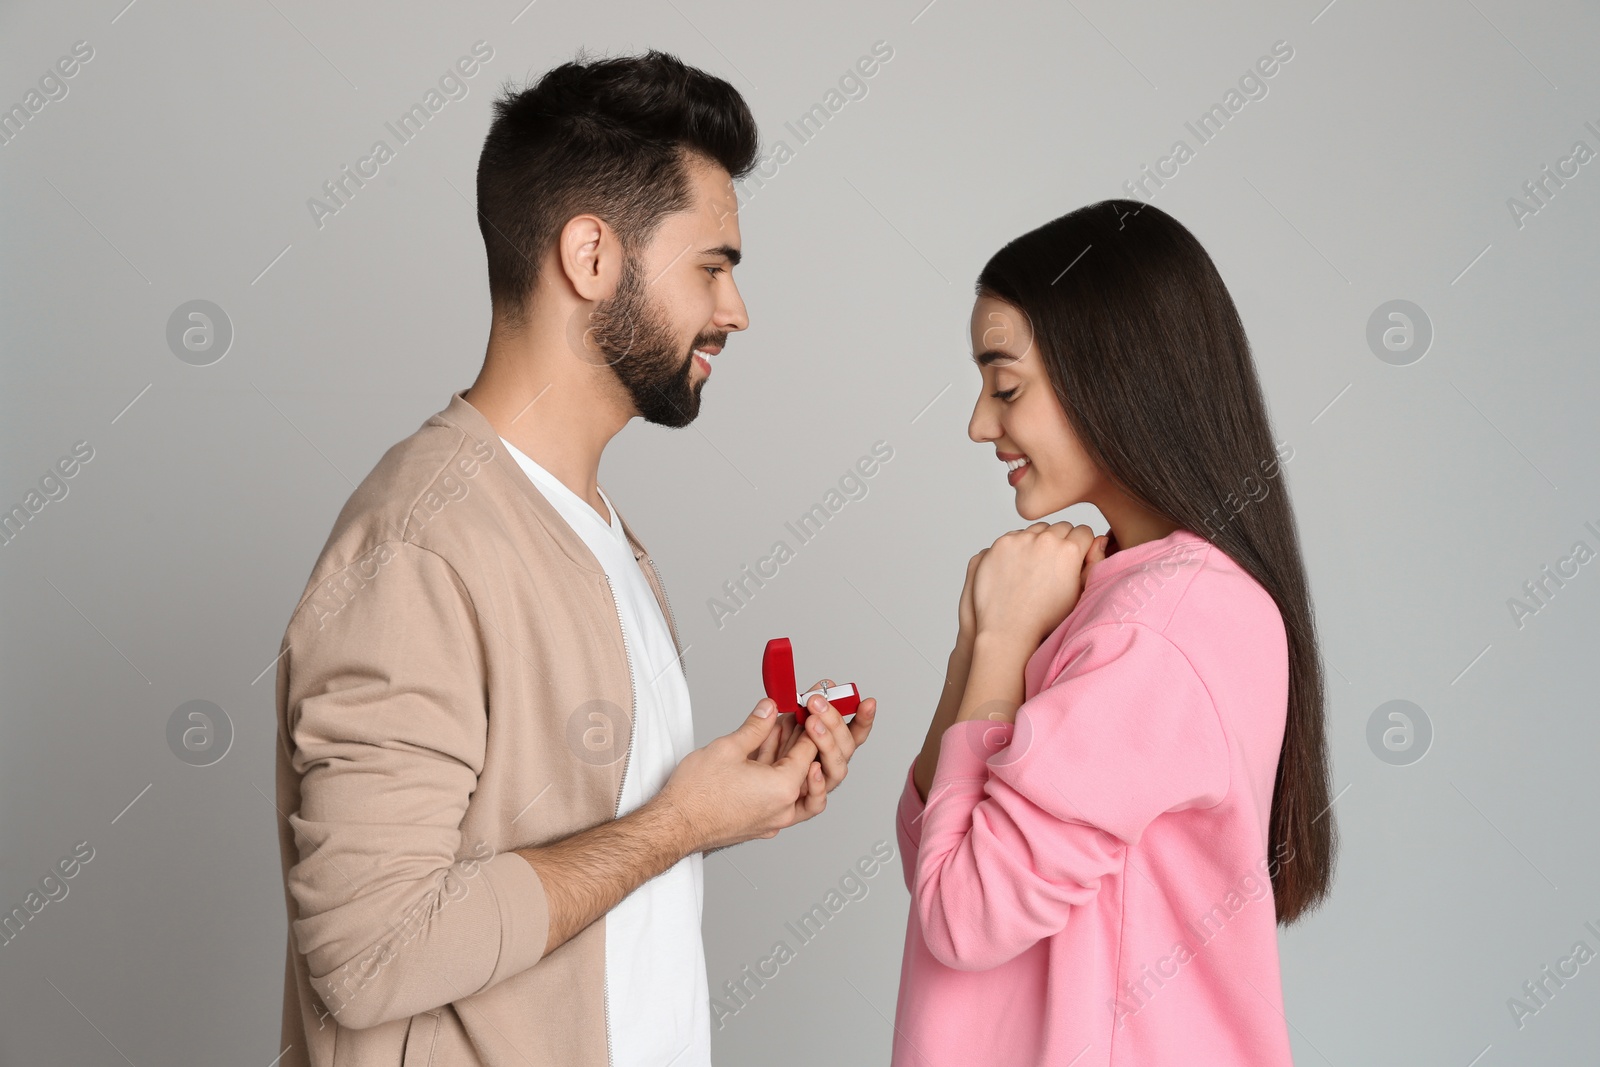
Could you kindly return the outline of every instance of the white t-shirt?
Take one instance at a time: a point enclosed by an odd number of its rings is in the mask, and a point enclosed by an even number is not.
[[[703,911],[703,855],[697,851],[632,892],[606,915],[606,981],[609,992],[609,1033],[613,1067],[710,1067],[710,1006],[701,924]],[[623,779],[619,816],[634,810],[659,791],[677,765],[694,747],[689,691],[667,623],[608,497],[600,490],[611,516],[608,523],[594,508],[511,443],[500,438],[512,456],[593,553],[610,579],[632,665],[636,711],[632,750]]]

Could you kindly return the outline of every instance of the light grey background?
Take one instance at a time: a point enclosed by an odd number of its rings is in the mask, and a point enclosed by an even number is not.
[[[758,657],[767,637],[793,637],[802,684],[828,674],[879,697],[879,725],[821,819],[708,859],[705,935],[712,992],[761,957],[880,840],[894,846],[893,805],[937,698],[967,557],[1021,522],[992,451],[965,436],[978,385],[966,334],[974,274],[1003,241],[1135,179],[1281,39],[1295,55],[1153,198],[1204,242],[1238,301],[1282,442],[1324,642],[1341,853],[1332,901],[1280,938],[1287,1013],[1298,1064],[1591,1063],[1600,1034],[1600,963],[1586,966],[1519,1030],[1506,1002],[1600,927],[1595,646],[1600,567],[1589,563],[1519,628],[1507,602],[1600,527],[1594,424],[1599,161],[1588,164],[1520,227],[1507,202],[1581,140],[1600,150],[1599,14],[1581,3],[973,3],[969,0],[763,5],[680,0],[334,6],[291,0],[217,4],[114,1],[0,6],[0,105],[13,105],[80,39],[95,55],[0,154],[4,371],[0,504],[9,509],[80,439],[95,456],[0,555],[5,624],[0,752],[0,912],[18,905],[80,840],[95,856],[0,955],[0,1063],[270,1065],[278,1047],[286,923],[272,800],[273,660],[283,628],[340,505],[381,454],[473,379],[489,328],[484,258],[471,203],[477,157],[498,84],[537,75],[584,44],[604,53],[659,47],[731,80],[791,159],[743,202],[740,283],[753,323],[718,359],[697,423],[674,432],[635,421],[610,447],[601,481],[660,562],[686,640],[699,743],[733,727],[760,696]],[[887,1063],[908,900],[896,858],[713,1037],[719,1064]],[[495,53],[469,87],[320,230],[305,204],[481,38]],[[895,453],[856,499],[720,629],[706,606],[881,438]],[[202,368],[178,360],[165,342],[168,315],[193,298],[217,302],[236,332],[225,358]],[[235,730],[224,759],[195,768],[168,750],[167,720],[187,700],[215,701]],[[1436,334],[1420,362],[1391,366],[1365,340],[1373,310],[1395,298],[1419,304]],[[1368,719],[1396,698],[1419,705],[1435,732],[1426,759],[1394,767],[1368,747]],[[810,144],[785,130],[881,39],[895,54]],[[1105,527],[1089,506],[1057,516]]]

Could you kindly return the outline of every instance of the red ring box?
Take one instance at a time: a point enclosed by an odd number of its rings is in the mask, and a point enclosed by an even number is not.
[[[856,685],[852,683],[811,690],[803,694],[798,692],[791,642],[787,637],[768,640],[762,662],[762,675],[766,695],[774,701],[780,714],[795,714],[797,724],[803,724],[808,714],[806,704],[811,696],[821,693],[843,717],[854,715],[861,700]]]

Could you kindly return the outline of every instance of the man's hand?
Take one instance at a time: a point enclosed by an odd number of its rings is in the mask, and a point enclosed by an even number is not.
[[[867,738],[871,731],[875,716],[876,698],[867,698],[861,701],[850,723],[845,723],[843,716],[822,695],[816,694],[808,702],[808,716],[803,730],[796,727],[796,735],[787,751],[798,752],[808,748],[812,756],[820,758],[826,781],[826,789],[830,792],[842,782],[848,772],[848,764],[855,751]],[[830,679],[825,679],[811,688],[830,687],[835,683]],[[784,716],[792,724],[793,716]]]
[[[795,741],[803,735],[793,715],[780,715],[777,727],[768,734],[757,749],[749,757],[757,762],[770,765],[789,753]],[[826,684],[826,680],[817,684]]]
[[[797,728],[793,716],[778,715],[772,700],[763,699],[741,727],[686,755],[657,795],[631,813],[545,845],[517,849],[542,879],[550,904],[550,920],[545,952],[549,954],[637,888],[690,853],[712,851],[755,838],[773,838],[782,829],[813,817],[825,810],[827,793],[843,779],[848,760],[870,732],[876,700],[862,701],[852,724],[846,726],[838,712],[819,695],[813,698],[808,723],[817,723],[815,734]]]
[[[819,693],[808,702],[808,717],[803,730],[792,715],[781,715],[782,721],[751,755],[751,760],[771,765],[799,750],[814,760],[820,759],[827,793],[838,787],[848,773],[848,763],[858,747],[866,741],[875,720],[876,699],[868,697],[860,703],[850,723],[845,723],[842,715]],[[831,688],[836,682],[826,677],[807,689]]]
[[[771,838],[781,829],[817,815],[824,809],[827,789],[823,769],[813,764],[813,752],[803,737],[792,745],[789,752],[766,764],[752,757],[782,725],[773,701],[764,697],[741,727],[686,755],[651,803],[659,803],[677,819],[692,851],[704,851],[760,837]]]
[[[549,954],[637,888],[691,853],[708,852],[757,837],[773,838],[779,830],[819,814],[826,806],[827,785],[822,767],[812,761],[815,750],[789,717],[788,744],[772,700],[764,698],[740,728],[685,756],[660,792],[634,811],[548,844],[515,850],[534,867],[546,890],[550,917],[545,952]],[[756,759],[764,751],[775,758]]]

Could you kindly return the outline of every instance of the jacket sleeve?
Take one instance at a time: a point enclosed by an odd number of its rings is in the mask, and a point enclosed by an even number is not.
[[[1229,746],[1209,692],[1183,652],[1153,628],[1135,623],[1109,623],[1090,627],[1062,647],[1060,660],[1075,665],[1018,708],[1014,725],[974,720],[956,722],[944,733],[925,811],[912,893],[925,943],[936,960],[956,970],[992,969],[1066,927],[1072,908],[1094,899],[1102,877],[1120,868],[1125,852],[1162,813],[1213,806],[1225,797],[1230,779]]]
[[[285,745],[300,781],[300,808],[288,814],[300,859],[287,873],[287,887],[299,911],[291,930],[319,994],[341,1025],[360,1029],[436,1008],[481,991],[535,964],[543,955],[549,929],[546,893],[532,865],[514,851],[495,854],[486,842],[464,842],[460,826],[484,762],[487,732],[484,659],[471,600],[452,567],[435,553],[404,542],[387,542],[329,581],[303,603],[289,626]]]

